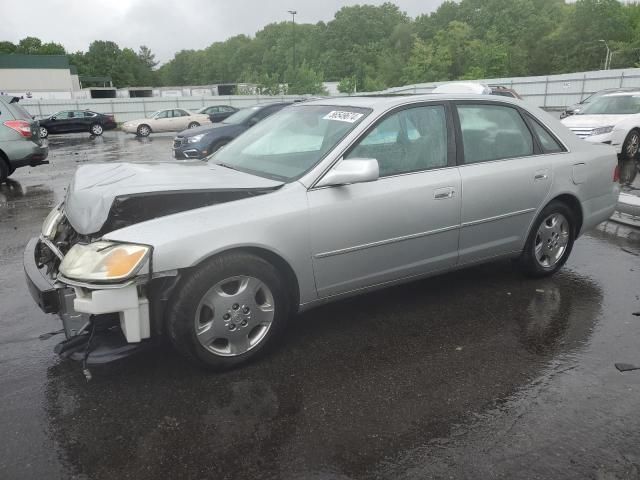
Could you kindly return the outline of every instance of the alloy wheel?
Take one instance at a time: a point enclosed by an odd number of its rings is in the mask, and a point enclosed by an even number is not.
[[[625,148],[625,152],[628,158],[632,158],[636,156],[638,152],[640,145],[640,135],[634,131],[630,136],[627,141]]]
[[[559,213],[553,213],[547,217],[540,225],[537,232],[535,240],[534,249],[535,256],[538,262],[543,268],[548,269],[553,268],[560,260],[563,256],[567,248],[569,242],[570,230],[570,226],[566,217]]]
[[[217,355],[231,357],[241,355],[252,349],[262,342],[270,329],[274,318],[274,298],[272,292],[266,284],[257,278],[249,276],[236,276],[220,281],[205,293],[196,310],[195,319],[195,330],[198,341],[204,348]]]

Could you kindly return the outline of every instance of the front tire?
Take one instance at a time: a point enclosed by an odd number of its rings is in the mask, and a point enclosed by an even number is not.
[[[221,255],[203,264],[194,271],[181,283],[172,299],[167,321],[167,331],[174,346],[188,358],[210,369],[222,371],[247,363],[259,356],[274,343],[285,327],[290,307],[285,285],[277,269],[262,258],[248,253],[230,253]]]
[[[96,136],[101,136],[103,133],[103,129],[102,125],[98,124],[92,124],[90,128],[90,134]]]
[[[575,215],[567,205],[558,201],[553,201],[546,206],[537,217],[530,232],[523,252],[520,258],[520,265],[525,274],[532,277],[543,277],[552,275],[562,267],[570,255],[576,235],[576,226]]]
[[[192,122],[190,123],[189,123],[187,128],[190,129],[195,128],[201,125],[197,122]]]
[[[136,131],[136,135],[140,137],[147,137],[149,136],[151,132],[151,128],[147,125],[145,124],[141,124],[143,125],[139,125]]]
[[[45,139],[49,136],[49,132],[47,128],[43,126],[40,126],[39,129],[39,135],[41,139]]]

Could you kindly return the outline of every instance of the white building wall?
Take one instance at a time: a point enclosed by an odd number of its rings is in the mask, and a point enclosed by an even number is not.
[[[7,91],[22,92],[22,96],[27,92],[31,92],[35,95],[36,92],[70,92],[74,90],[70,71],[67,69],[40,69],[30,68],[10,69],[0,69],[0,91]]]

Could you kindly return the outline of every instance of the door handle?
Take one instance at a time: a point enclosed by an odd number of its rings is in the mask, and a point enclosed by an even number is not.
[[[449,199],[454,197],[455,191],[453,187],[446,187],[435,190],[434,195],[434,199],[438,200]]]
[[[548,170],[546,169],[542,170],[540,170],[536,171],[534,177],[534,181],[537,180],[544,180],[548,179]]]

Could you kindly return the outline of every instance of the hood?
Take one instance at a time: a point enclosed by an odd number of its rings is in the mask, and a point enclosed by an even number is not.
[[[593,128],[614,125],[635,115],[610,115],[598,114],[596,115],[574,115],[561,120],[564,125],[570,128],[575,127],[584,127]]]
[[[189,137],[204,133],[211,133],[215,131],[216,134],[224,134],[227,132],[234,131],[242,125],[233,124],[215,123],[213,124],[209,124],[189,129],[184,130],[178,133],[177,136],[182,137]]]
[[[266,193],[280,187],[284,183],[237,171],[211,163],[189,162],[146,163],[118,163],[87,165],[79,167],[68,189],[65,202],[65,212],[70,223],[78,233],[85,235],[99,233],[103,234],[129,225],[178,212]]]

